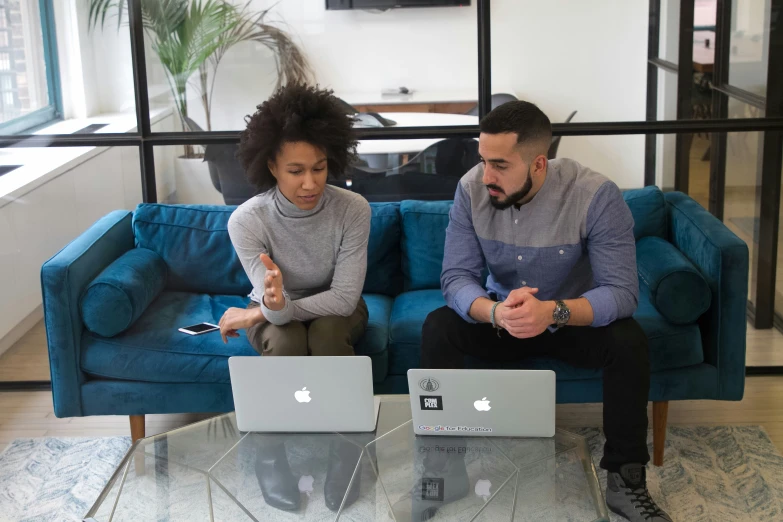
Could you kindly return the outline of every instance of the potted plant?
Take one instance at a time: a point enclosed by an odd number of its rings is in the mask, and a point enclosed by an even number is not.
[[[212,130],[212,97],[216,75],[222,59],[233,46],[243,42],[258,42],[270,50],[274,56],[277,76],[275,88],[289,82],[307,82],[313,76],[307,59],[299,48],[287,34],[267,21],[270,10],[254,11],[249,8],[250,1],[241,6],[234,5],[227,0],[140,0],[146,42],[158,58],[164,70],[182,128],[186,131],[198,131],[189,115],[188,92],[196,92],[205,115],[206,130]],[[118,30],[127,18],[127,0],[86,0],[89,4],[89,29],[104,28],[108,18],[116,18]],[[202,186],[211,186],[206,168],[193,161],[179,161],[180,174],[188,180],[181,186],[186,190],[191,187],[203,195]],[[203,152],[186,145],[183,160],[203,159]],[[198,180],[193,177],[205,177]]]

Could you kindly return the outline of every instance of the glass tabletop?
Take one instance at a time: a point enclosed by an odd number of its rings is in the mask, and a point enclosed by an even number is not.
[[[547,439],[488,437],[417,436],[412,431],[410,403],[407,396],[382,396],[376,430],[371,433],[268,434],[239,432],[233,413],[219,416],[134,443],[84,520],[100,522],[149,520],[170,521],[189,520],[236,521],[340,520],[361,522],[390,521],[533,521],[587,521],[608,520],[605,502],[585,439],[562,430]]]

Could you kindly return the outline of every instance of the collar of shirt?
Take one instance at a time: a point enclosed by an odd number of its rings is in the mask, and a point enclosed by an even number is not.
[[[313,209],[305,210],[299,208],[285,197],[277,186],[275,188],[275,200],[276,206],[281,215],[292,218],[299,218],[308,217],[318,213],[323,209],[329,197],[329,192],[328,187],[325,186],[318,203]]]

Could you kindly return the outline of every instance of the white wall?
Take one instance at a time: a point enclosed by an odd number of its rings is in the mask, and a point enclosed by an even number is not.
[[[138,149],[134,147],[108,147],[36,188],[0,207],[0,286],[3,290],[0,294],[0,354],[38,321],[29,322],[24,319],[40,312],[42,298],[40,282],[40,270],[43,263],[106,214],[117,209],[133,210],[142,200],[140,168]],[[172,153],[156,155],[157,188],[163,199],[176,191]],[[172,131],[174,116],[169,116],[152,125],[155,132]]]
[[[469,91],[472,98],[477,98],[477,42],[476,7],[447,8],[396,9],[381,13],[356,10],[346,11],[326,11],[324,0],[252,0],[251,9],[259,11],[273,7],[269,19],[288,32],[307,56],[315,72],[315,79],[321,86],[334,89],[337,94],[363,92],[380,93],[381,89],[403,86],[422,91]],[[270,95],[276,81],[275,63],[271,53],[260,44],[248,43],[236,47],[228,53],[221,64],[215,87],[212,121],[215,130],[244,128],[244,116],[253,112],[256,106]],[[193,97],[191,103],[192,113],[199,124],[204,122],[199,102]]]
[[[110,148],[0,208],[0,241],[3,247],[0,257],[0,287],[4,289],[0,294],[0,352],[12,343],[3,341],[6,336],[18,337],[25,332],[14,331],[30,314],[39,313],[41,302],[40,270],[43,263],[89,227],[94,222],[112,210],[124,208],[129,210],[142,201],[138,153],[132,149]]]
[[[555,122],[563,121],[572,110],[579,111],[574,121],[614,121],[645,120],[648,7],[646,2],[614,0],[579,2],[568,0],[533,1],[527,0],[500,0],[492,3],[493,91],[508,83],[518,97],[535,103]],[[610,177],[622,188],[643,186],[644,166],[644,138],[640,136],[595,136],[597,137],[563,138],[558,155],[573,158]]]
[[[554,122],[561,121],[573,110],[579,110],[576,121],[644,120],[646,79],[647,3],[612,0],[577,2],[570,0],[496,0],[492,2],[493,92],[509,92],[539,105]],[[379,92],[381,88],[404,86],[421,91],[477,91],[477,37],[476,6],[448,8],[398,9],[380,13],[360,11],[326,11],[324,0],[252,0],[252,9],[272,8],[271,17],[298,42],[312,63],[318,83],[339,92]],[[243,129],[245,116],[270,94],[275,81],[273,56],[259,44],[244,44],[231,50],[223,61],[214,90],[213,129]],[[577,159],[612,178],[623,188],[643,185],[644,137],[617,137],[563,138],[559,154]],[[119,98],[132,96],[132,90],[122,90],[129,83],[121,77],[130,73],[129,64],[111,45],[98,45],[95,50],[113,81],[104,88],[111,94],[101,94],[102,105],[119,109],[123,103]],[[195,95],[190,101],[191,113],[199,123],[205,123]],[[165,86],[160,78],[153,81],[158,86]]]

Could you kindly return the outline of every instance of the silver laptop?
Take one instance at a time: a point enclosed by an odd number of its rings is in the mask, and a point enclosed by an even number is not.
[[[375,429],[375,413],[372,378],[371,358],[364,356],[340,357],[251,357],[229,357],[229,368],[238,428],[242,431],[275,432],[369,432]]]
[[[525,437],[552,437],[555,433],[555,372],[547,370],[435,370],[410,369],[407,374],[410,394],[414,431],[418,435],[495,436]]]

